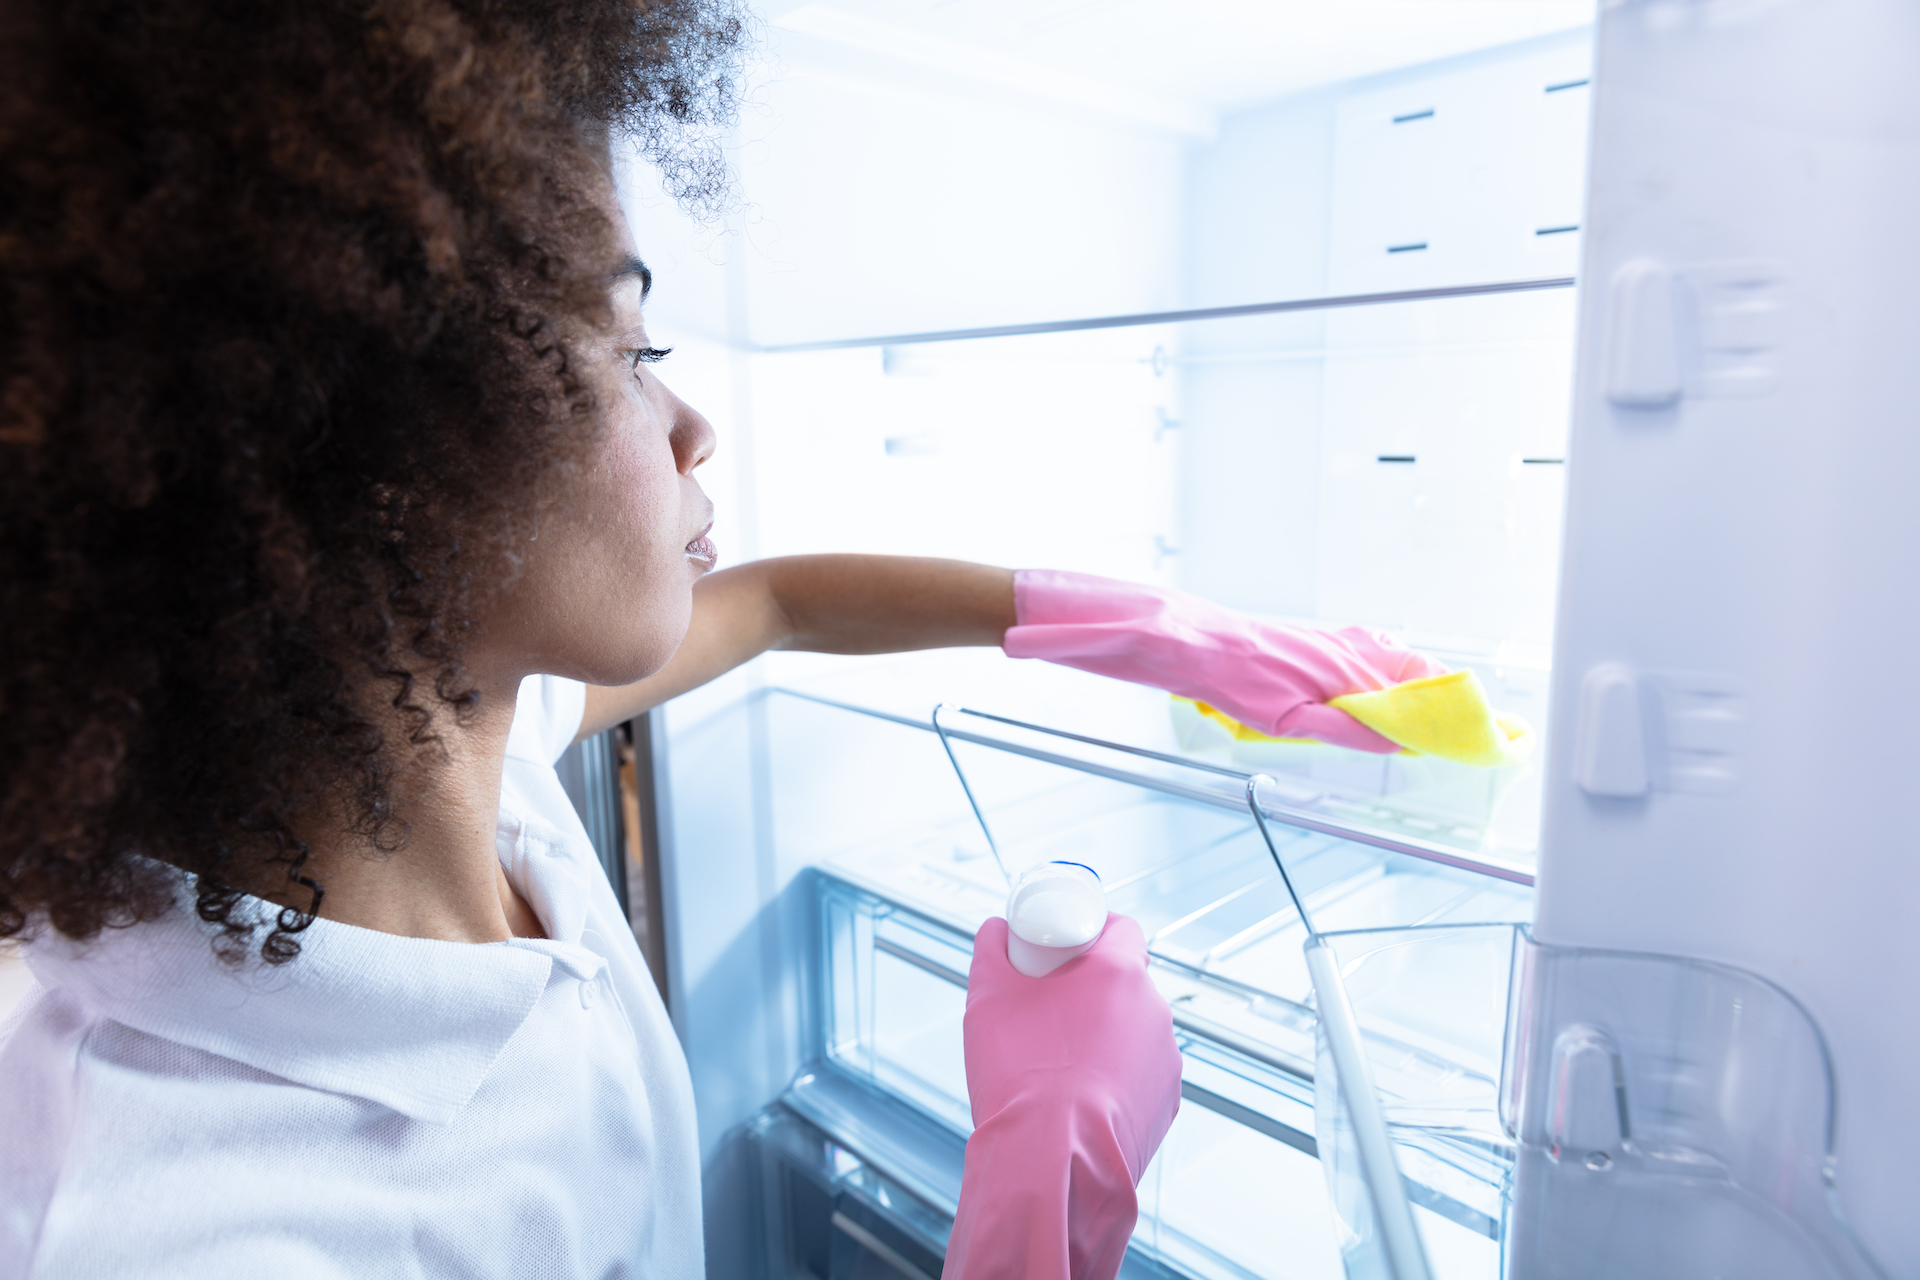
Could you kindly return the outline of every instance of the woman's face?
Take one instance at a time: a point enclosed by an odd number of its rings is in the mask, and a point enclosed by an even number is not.
[[[483,621],[469,664],[477,675],[556,674],[603,686],[631,683],[658,671],[679,648],[689,625],[692,584],[715,565],[715,549],[707,537],[714,511],[693,473],[715,450],[715,433],[705,418],[674,395],[656,375],[641,310],[649,278],[636,257],[612,280],[613,324],[590,340],[587,371],[602,408],[605,428],[586,459],[556,482],[566,487],[544,497],[535,533],[522,549],[523,563]]]

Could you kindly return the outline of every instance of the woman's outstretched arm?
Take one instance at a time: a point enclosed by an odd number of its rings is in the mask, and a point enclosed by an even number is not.
[[[945,647],[998,645],[1016,621],[1013,570],[958,561],[913,557],[858,555],[811,555],[767,559],[715,572],[695,584],[689,634],[673,658],[656,674],[629,686],[589,688],[580,737],[590,736],[703,684],[770,649],[869,654]]]

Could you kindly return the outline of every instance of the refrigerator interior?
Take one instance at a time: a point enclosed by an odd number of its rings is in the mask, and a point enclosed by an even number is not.
[[[1582,208],[1590,7],[1439,5],[1386,34],[1388,5],[1356,5],[1346,27],[1293,6],[1211,5],[1160,52],[1138,6],[1050,6],[1042,16],[988,21],[990,5],[777,7],[735,148],[741,200],[724,232],[692,227],[635,169],[622,194],[656,283],[648,319],[668,383],[715,422],[722,449],[705,471],[724,559],[821,551],[893,552],[1065,568],[1178,587],[1257,614],[1321,625],[1378,625],[1479,676],[1494,703],[1545,732]],[[936,1275],[969,1125],[958,1038],[971,931],[1005,902],[1001,871],[1069,855],[1100,870],[1115,908],[1142,920],[1186,1056],[1181,1117],[1144,1182],[1130,1275],[1308,1277],[1340,1275],[1338,1227],[1315,1154],[1313,1009],[1298,927],[1247,805],[1247,775],[1272,775],[1257,798],[1323,929],[1429,928],[1453,939],[1416,1005],[1381,996],[1367,1010],[1383,1090],[1442,1119],[1402,1138],[1402,1162],[1439,1275],[1498,1275],[1510,1149],[1496,1115],[1508,956],[1488,939],[1529,918],[1541,788],[1536,764],[1494,771],[1298,744],[1241,742],[1164,694],[983,650],[861,659],[775,653],[654,713],[645,740],[666,990],[693,1068],[702,1134],[711,1274]],[[1183,314],[1251,304],[1440,290],[1450,295],[1228,315]],[[1081,328],[1046,323],[1119,316],[1136,321]]]

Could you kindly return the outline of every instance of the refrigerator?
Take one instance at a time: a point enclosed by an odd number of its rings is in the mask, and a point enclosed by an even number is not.
[[[1197,4],[1176,18],[1138,3],[767,4],[740,123],[726,142],[739,184],[724,226],[689,222],[642,164],[624,169],[621,196],[656,281],[647,315],[666,381],[715,422],[721,449],[704,471],[724,560],[828,550],[931,554],[1156,582],[1274,619],[1381,626],[1478,679],[1542,744],[1530,761],[1494,770],[1244,738],[1167,694],[978,649],[864,658],[775,652],[593,743],[563,766],[637,928],[693,1067],[713,1276],[937,1277],[970,1128],[959,1031],[972,936],[1023,868],[1058,857],[1089,864],[1144,931],[1184,1058],[1181,1113],[1144,1180],[1125,1276],[1288,1279],[1411,1274],[1381,1250],[1382,1195],[1412,1215],[1427,1275],[1920,1275],[1920,1225],[1903,1156],[1917,1132],[1915,871],[1904,804],[1914,683],[1903,675],[1920,519],[1908,379],[1920,100],[1907,85],[1920,19],[1896,0],[1612,0],[1607,4]],[[1336,1073],[1280,864],[1335,952],[1368,1070]],[[1378,1101],[1398,1173],[1390,1187],[1355,1163],[1352,1090]]]

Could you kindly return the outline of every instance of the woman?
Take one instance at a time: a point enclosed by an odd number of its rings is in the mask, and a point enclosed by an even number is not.
[[[725,173],[706,137],[727,118],[743,20],[722,0],[303,0],[300,4],[22,0],[0,17],[4,399],[0,401],[0,769],[0,938],[23,938],[38,984],[0,1039],[0,1275],[697,1275],[702,1271],[697,1156],[687,1069],[636,949],[550,768],[563,747],[776,646],[847,653],[986,643],[1208,698],[1261,728],[1392,750],[1324,701],[1431,669],[1378,637],[1266,627],[1182,597],[1071,575],[875,557],[805,557],[717,572],[696,470],[716,447],[711,427],[660,382],[640,309],[649,283],[610,193],[608,147],[634,139],[691,207],[717,199]],[[1134,1186],[1177,1108],[1179,1060],[1136,925],[1116,917],[1093,954],[1038,982],[1010,971],[1001,922],[983,928],[969,993],[966,1060],[976,1122],[948,1275],[1112,1276],[1132,1228]]]

